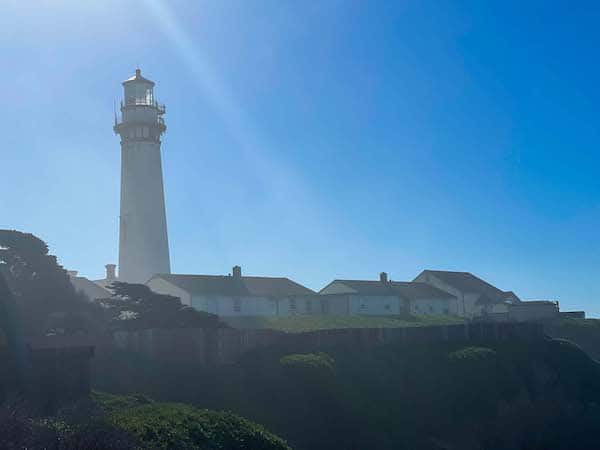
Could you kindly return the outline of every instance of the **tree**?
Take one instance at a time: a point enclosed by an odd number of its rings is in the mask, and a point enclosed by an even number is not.
[[[77,293],[70,281],[68,274],[58,263],[55,256],[50,255],[46,243],[32,234],[11,230],[0,230],[0,272],[4,277],[14,297],[25,335],[36,335],[45,334],[49,316],[54,313],[76,313],[89,312],[91,308],[84,295]]]
[[[15,304],[9,289],[2,274],[0,272],[0,332],[4,334],[8,348],[10,356],[15,364],[8,364],[8,368],[15,374],[6,374],[10,377],[14,378],[17,384],[17,388],[22,389],[23,387],[25,372],[25,346],[22,334],[22,328],[19,322]],[[4,381],[10,382],[9,379]]]
[[[156,293],[147,286],[142,284],[133,284],[121,282],[114,282],[109,288],[113,293],[112,297],[97,301],[107,310],[113,328],[139,329],[156,328],[219,328],[225,326],[216,315],[198,311],[191,307],[182,304],[178,297]]]

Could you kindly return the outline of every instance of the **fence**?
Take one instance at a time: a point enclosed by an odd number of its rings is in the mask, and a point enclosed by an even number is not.
[[[501,341],[515,338],[529,340],[544,339],[543,325],[536,323],[488,323],[482,322],[440,326],[396,328],[363,328],[322,330],[300,333],[288,333],[272,330],[211,329],[186,328],[176,329],[150,329],[138,331],[122,331],[113,333],[113,342],[118,348],[138,353],[151,360],[170,361],[192,361],[207,365],[219,365],[235,363],[243,354],[255,349],[276,346],[290,352],[307,352],[342,346],[365,349],[388,343],[396,342],[408,344],[469,341]]]

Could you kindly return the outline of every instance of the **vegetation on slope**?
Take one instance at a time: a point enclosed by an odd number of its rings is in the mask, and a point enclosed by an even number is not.
[[[368,316],[364,315],[348,316],[318,315],[298,315],[294,316],[251,316],[231,317],[223,319],[232,327],[243,329],[270,329],[293,333],[321,330],[355,328],[393,328],[441,325],[449,325],[463,323],[462,319],[450,316]]]
[[[565,318],[558,318],[560,319],[545,321],[544,326],[545,330],[548,335],[555,338],[562,338],[567,339],[575,343],[588,353],[593,359],[600,360],[600,319],[587,319]]]
[[[229,412],[217,412],[198,409],[188,405],[157,403],[142,395],[129,395],[123,396],[94,392],[91,399],[68,405],[51,417],[37,417],[29,415],[22,407],[0,407],[0,449],[57,450],[140,450],[144,449],[219,450],[290,450],[286,443],[257,424]]]
[[[367,351],[351,347],[329,348],[326,353],[286,354],[273,349],[264,349],[250,353],[236,365],[218,368],[165,366],[139,361],[137,366],[127,359],[124,379],[105,379],[105,389],[117,388],[126,391],[136,387],[163,401],[189,401],[202,408],[229,410],[262,424],[287,440],[294,449],[368,448],[373,450],[404,449],[444,449],[448,448],[500,450],[568,448],[572,450],[598,447],[596,428],[600,422],[600,367],[575,345],[561,339],[535,342],[518,341],[473,343],[467,346],[459,343],[440,343],[433,345],[386,345]]]
[[[266,430],[261,426],[229,412],[219,412],[195,408],[189,405],[170,403],[158,403],[141,394],[127,395],[118,395],[94,391],[92,398],[95,405],[108,416],[108,422],[116,429],[123,431],[134,438],[139,448],[160,449],[215,450],[289,450],[287,443]]]
[[[215,449],[232,450],[285,450],[290,449],[284,441],[270,433],[260,426],[231,413],[200,410],[187,405],[179,404],[165,404],[154,403],[114,413],[111,417],[111,421],[117,426],[135,436],[142,448],[162,449],[211,450]]]

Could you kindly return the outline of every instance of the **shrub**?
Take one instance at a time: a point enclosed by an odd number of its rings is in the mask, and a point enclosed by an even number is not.
[[[290,450],[285,441],[270,433],[261,426],[228,412],[215,412],[197,409],[183,404],[162,404],[154,403],[118,412],[112,415],[111,420],[116,426],[138,438],[143,448],[162,449],[213,450],[219,449],[228,450]]]
[[[496,351],[489,348],[483,347],[469,346],[453,352],[448,355],[450,360],[456,362],[465,361],[463,362],[472,361],[480,361],[496,357]]]
[[[293,354],[285,356],[280,359],[280,363],[284,368],[293,369],[299,369],[320,370],[333,373],[335,361],[331,356],[323,352],[319,352],[320,353]]]

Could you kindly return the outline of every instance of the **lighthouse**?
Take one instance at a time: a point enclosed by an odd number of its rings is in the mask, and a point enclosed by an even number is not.
[[[120,136],[121,144],[121,182],[120,205],[119,256],[119,280],[132,283],[145,283],[155,274],[170,274],[170,262],[161,159],[161,136],[167,129],[164,121],[165,107],[154,99],[154,82],[143,77],[139,67],[133,76],[123,82],[124,96],[120,106],[121,118],[115,117],[114,132]]]

